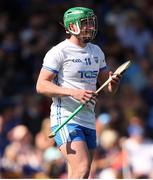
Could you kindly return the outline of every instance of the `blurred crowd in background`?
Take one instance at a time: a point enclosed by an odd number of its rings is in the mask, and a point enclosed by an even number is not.
[[[97,147],[91,171],[91,178],[153,178],[153,69],[153,1],[149,0],[61,0],[1,0],[0,3],[0,178],[67,178],[67,169],[65,161],[57,147],[53,139],[48,139],[48,135],[50,131],[50,122],[49,118],[51,99],[42,96],[37,94],[35,88],[37,78],[46,52],[55,45],[66,38],[65,31],[60,24],[63,20],[63,13],[69,8],[75,6],[85,6],[93,9],[97,15],[99,24],[99,30],[94,43],[98,44],[105,53],[107,64],[113,72],[119,65],[128,60],[132,60],[132,64],[123,76],[119,90],[114,96],[110,95],[104,90],[99,97],[96,108]]]

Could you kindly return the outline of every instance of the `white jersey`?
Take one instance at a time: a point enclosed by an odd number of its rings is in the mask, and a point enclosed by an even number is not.
[[[44,59],[43,68],[44,68],[57,74],[55,81],[56,84],[62,87],[70,88],[75,89],[84,89],[91,90],[95,91],[96,89],[97,77],[100,69],[106,69],[106,64],[104,54],[98,46],[91,43],[87,43],[86,47],[82,48],[74,44],[67,39],[66,39],[48,51]],[[51,126],[60,125],[80,104],[80,102],[76,100],[69,96],[63,97],[56,97],[52,98],[53,102],[51,106]],[[94,106],[89,108],[85,107],[67,123],[75,123],[95,130],[95,119]]]

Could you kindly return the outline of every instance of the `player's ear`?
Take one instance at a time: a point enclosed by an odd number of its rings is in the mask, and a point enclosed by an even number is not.
[[[75,29],[74,24],[70,22],[69,26],[70,30],[75,31]]]
[[[72,23],[70,23],[69,26],[71,31],[72,31],[78,34],[78,32],[81,30],[79,30],[77,25]]]

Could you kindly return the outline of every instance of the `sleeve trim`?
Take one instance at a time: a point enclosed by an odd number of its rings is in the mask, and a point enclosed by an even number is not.
[[[43,68],[48,70],[56,74],[58,74],[58,71],[49,67],[45,66],[42,66]]]
[[[100,71],[104,71],[109,69],[107,68],[109,67],[105,66],[101,68],[100,67]]]

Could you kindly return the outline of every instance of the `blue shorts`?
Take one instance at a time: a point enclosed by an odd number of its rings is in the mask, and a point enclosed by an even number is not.
[[[54,138],[56,143],[58,147],[68,142],[77,141],[85,141],[87,145],[88,149],[95,149],[96,147],[96,130],[87,128],[79,125],[77,124],[67,124],[65,125],[59,130]],[[57,126],[55,126],[51,128],[53,132],[55,130]]]

